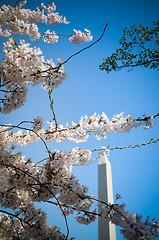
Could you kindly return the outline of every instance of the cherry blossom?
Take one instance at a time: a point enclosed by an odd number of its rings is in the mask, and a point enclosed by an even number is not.
[[[70,42],[74,44],[77,44],[75,43],[79,44],[83,42],[88,42],[92,41],[93,37],[92,35],[91,37],[91,34],[89,30],[85,29],[84,28],[85,32],[86,33],[82,33],[82,32],[78,30],[78,31],[74,29],[75,35],[71,36],[69,39]]]
[[[43,38],[44,42],[51,43],[56,43],[58,40],[59,39],[58,35],[56,35],[55,31],[51,32],[49,31],[51,30],[47,30],[44,35]]]

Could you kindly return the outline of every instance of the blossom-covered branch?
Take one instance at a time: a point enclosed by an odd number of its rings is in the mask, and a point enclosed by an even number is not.
[[[64,35],[62,34],[56,34],[55,31],[51,32],[48,30],[43,34],[39,33],[38,23],[43,23],[47,25],[54,25],[63,23],[64,24],[69,24],[69,21],[66,20],[66,17],[60,16],[58,12],[54,12],[56,11],[56,6],[54,3],[50,4],[47,6],[42,3],[41,5],[41,9],[37,7],[36,10],[31,11],[33,10],[22,8],[23,7],[24,7],[27,1],[26,0],[22,1],[18,1],[15,5],[14,7],[10,6],[3,5],[0,10],[0,35],[6,37],[11,36],[11,34],[14,34],[29,35],[31,40],[34,41],[38,40],[41,36],[42,34],[44,42],[51,43],[56,43],[58,40],[58,35]],[[92,41],[93,36],[92,38],[90,31],[86,29],[85,30],[84,34],[80,31],[74,30],[75,34],[76,35],[69,35],[70,37],[69,41],[72,43],[77,43],[88,42]]]
[[[1,137],[0,135],[1,142],[1,146],[8,147],[11,143],[15,143],[22,146],[28,145],[32,142],[42,140],[46,142],[52,141],[61,142],[68,140],[78,143],[79,142],[86,142],[91,132],[98,140],[105,139],[108,133],[114,132],[119,133],[129,132],[132,128],[136,128],[142,126],[147,129],[148,127],[152,127],[155,123],[151,121],[153,118],[153,116],[147,118],[147,117],[139,121],[129,115],[125,117],[123,113],[115,115],[110,121],[105,112],[100,115],[95,114],[89,117],[87,116],[81,117],[81,118],[78,124],[72,122],[72,127],[67,124],[65,128],[61,123],[57,128],[57,121],[48,122],[49,127],[46,131],[42,126],[42,118],[38,117],[34,119],[33,130],[30,128],[19,127],[21,123],[17,125],[1,125],[0,129]],[[28,131],[24,133],[20,130],[16,132],[10,132],[8,131],[14,128],[19,128]],[[159,115],[157,113],[156,117]],[[7,143],[6,141],[7,138]]]

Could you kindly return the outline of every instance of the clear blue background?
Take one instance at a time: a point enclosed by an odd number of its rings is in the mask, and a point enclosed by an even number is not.
[[[149,115],[158,113],[158,94],[159,86],[158,71],[141,68],[137,68],[129,72],[125,70],[108,74],[98,69],[104,58],[108,56],[119,47],[119,40],[122,35],[122,29],[134,25],[142,24],[146,26],[152,26],[152,22],[158,20],[159,0],[129,0],[114,1],[100,0],[96,1],[88,0],[72,1],[74,0],[54,0],[57,7],[57,11],[62,15],[66,16],[70,23],[69,25],[63,25],[51,26],[50,29],[58,33],[73,34],[72,28],[83,31],[84,27],[90,29],[95,41],[100,36],[106,23],[108,22],[108,27],[104,36],[100,42],[91,48],[72,59],[65,65],[68,76],[61,86],[54,91],[55,110],[57,119],[59,123],[71,123],[71,121],[78,122],[82,115],[91,115],[95,112],[98,114],[105,112],[110,119],[115,114],[124,111],[127,116],[129,114],[137,118],[145,113]],[[141,148],[122,150],[115,150],[111,152],[109,157],[112,167],[114,195],[120,193],[128,211],[138,213],[142,215],[144,220],[147,215],[155,216],[159,220],[159,181],[158,168],[159,170],[158,144],[153,144]],[[31,120],[38,115],[44,118],[44,122],[51,120],[52,116],[49,107],[48,98],[46,92],[41,90],[40,86],[29,87],[29,92],[27,96],[27,101],[22,108],[7,115],[1,115],[1,122],[12,123],[16,124],[23,120]],[[85,144],[78,144],[82,148],[88,148],[92,149],[103,146],[127,146],[125,145],[147,142],[152,138],[157,139],[159,130],[159,123],[157,118],[154,126],[151,130],[137,129],[133,129],[130,133],[120,134],[109,134],[106,140],[100,142],[92,138]],[[49,45],[41,40],[35,42],[31,42],[32,47],[35,45],[40,47],[46,59],[53,59],[57,64],[57,58],[64,60],[71,55],[84,47],[88,46],[88,44],[74,45],[70,44],[67,37],[61,37],[58,43]],[[83,226],[79,224],[74,220],[74,215],[68,218],[71,237],[75,236],[77,240],[97,240],[97,236],[98,230],[97,221],[87,226]],[[88,186],[90,190],[97,198],[97,161],[89,166],[75,167],[73,173],[79,178],[81,183]],[[20,148],[27,157],[32,157],[32,160],[36,162],[46,156],[42,143],[34,143],[22,149]],[[66,234],[66,229],[63,217],[57,211],[54,206],[41,205],[48,213],[48,220],[50,224],[54,224],[61,227],[62,231]],[[70,142],[59,144],[53,142],[48,145],[52,149],[68,150],[77,145]],[[40,0],[32,1],[28,0],[27,7],[33,9],[37,6],[40,6]],[[117,228],[117,240],[123,240],[119,228]],[[16,1],[5,0],[0,2],[14,5]],[[44,32],[49,26],[40,25],[40,31]],[[24,38],[22,36],[15,38],[18,40]],[[1,39],[1,47],[4,40],[5,39]],[[43,1],[46,5],[49,1]],[[26,36],[26,40],[30,42]]]

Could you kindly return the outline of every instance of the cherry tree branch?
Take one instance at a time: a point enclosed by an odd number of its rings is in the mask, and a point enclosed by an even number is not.
[[[78,124],[73,127],[68,128],[58,129],[54,131],[48,131],[44,134],[53,134],[59,132],[67,131],[75,129],[81,126],[79,125],[81,124]],[[157,117],[159,117],[159,113],[155,114],[157,115],[151,115],[147,117],[142,118],[140,117],[133,120],[135,121],[145,121],[145,122],[149,120],[151,120]],[[89,132],[89,130],[86,130],[86,132]]]
[[[73,34],[67,34],[53,33],[41,33],[41,32],[39,33],[43,36],[47,36],[48,34],[48,36],[52,35],[56,35],[61,36],[71,37]]]

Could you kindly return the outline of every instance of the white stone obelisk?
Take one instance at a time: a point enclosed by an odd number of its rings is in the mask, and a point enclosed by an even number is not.
[[[109,203],[114,203],[113,198],[113,191],[112,180],[111,165],[105,153],[104,151],[104,153],[101,157],[98,164],[98,199],[104,202]],[[115,225],[110,222],[106,219],[101,217],[98,217],[98,240],[116,240],[116,234]],[[99,214],[101,213],[101,209],[99,206],[98,208],[98,212]]]

